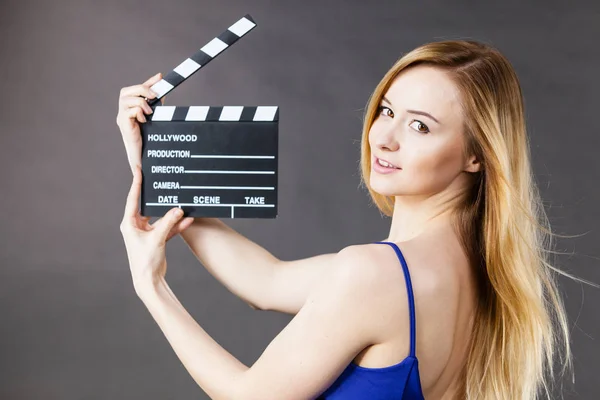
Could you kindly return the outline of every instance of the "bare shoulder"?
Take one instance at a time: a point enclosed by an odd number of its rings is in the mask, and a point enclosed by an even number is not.
[[[415,296],[421,306],[429,305],[436,307],[442,304],[446,306],[442,308],[446,312],[451,311],[450,305],[457,302],[461,284],[460,275],[457,270],[457,266],[460,262],[461,257],[456,248],[452,248],[441,241],[431,241],[426,239],[416,238],[418,239],[399,243],[398,245],[406,261],[409,271]],[[392,249],[387,249],[388,256]]]
[[[408,330],[404,329],[408,324],[409,319],[408,292],[403,268],[393,248],[385,244],[370,243],[349,246],[341,250],[335,257],[331,271],[336,276],[335,280],[342,281],[352,286],[355,294],[378,319],[370,321],[378,334],[377,343],[397,343],[401,347],[392,347],[398,349],[402,348],[402,343],[409,344]],[[440,333],[438,328],[445,327],[443,333],[449,338],[453,338],[449,332],[454,330],[460,285],[457,277],[448,266],[441,263],[439,255],[434,255],[419,242],[406,242],[398,244],[408,266],[419,328],[418,335],[430,339],[428,332]]]
[[[381,257],[377,248],[366,245],[351,245],[340,250],[332,259],[330,267],[325,271],[325,275],[323,281],[328,285],[336,284],[345,286],[352,289],[356,295],[355,297],[359,297],[365,302],[370,302],[373,298],[373,293],[377,293],[381,291],[389,278],[382,270]]]
[[[462,335],[459,328],[464,320],[460,315],[464,310],[461,294],[464,289],[464,280],[461,276],[460,267],[460,252],[451,246],[446,247],[438,241],[433,243],[420,239],[397,244],[407,264],[414,298],[417,326],[417,355],[424,370],[422,378],[427,382],[435,379],[450,361],[450,357],[456,346],[456,337]],[[361,282],[364,292],[362,297],[371,309],[375,311],[382,323],[377,326],[379,347],[366,350],[362,356],[362,365],[376,367],[390,365],[401,360],[402,355],[407,354],[410,335],[407,328],[409,320],[409,312],[407,286],[403,268],[394,250],[390,245],[372,243],[360,245],[354,245],[343,249],[338,255],[337,268],[343,268]]]
[[[415,241],[409,241],[397,244],[407,264],[414,294],[421,302],[444,303],[455,298],[460,286],[459,277],[451,266],[451,257],[441,251],[436,251],[421,242]],[[391,246],[384,244],[369,243],[349,246],[341,250],[336,256],[335,266],[339,271],[362,281],[373,289],[380,290],[397,286],[405,281],[403,268],[394,250]]]

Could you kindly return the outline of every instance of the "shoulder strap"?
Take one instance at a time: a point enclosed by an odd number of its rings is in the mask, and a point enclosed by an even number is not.
[[[415,358],[416,338],[416,319],[414,302],[414,298],[410,276],[409,270],[405,259],[400,249],[395,243],[391,242],[373,242],[379,244],[387,244],[391,246],[395,251],[401,263],[404,273],[408,297],[409,305],[410,327],[410,356]]]

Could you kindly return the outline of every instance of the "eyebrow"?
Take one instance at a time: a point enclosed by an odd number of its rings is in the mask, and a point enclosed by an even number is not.
[[[409,113],[426,116],[427,117],[431,119],[437,123],[440,124],[440,122],[434,117],[430,114],[424,111],[414,110],[405,110]],[[393,104],[384,96],[382,99],[384,101],[391,105]]]

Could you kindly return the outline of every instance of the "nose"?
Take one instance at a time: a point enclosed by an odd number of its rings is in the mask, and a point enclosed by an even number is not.
[[[390,125],[385,127],[381,127],[374,132],[372,132],[373,136],[373,145],[382,150],[395,151],[399,149],[400,144],[397,137],[394,133],[394,131]]]

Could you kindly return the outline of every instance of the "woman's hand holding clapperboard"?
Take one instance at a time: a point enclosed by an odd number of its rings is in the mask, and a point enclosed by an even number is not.
[[[144,217],[140,215],[138,208],[142,182],[141,159],[142,142],[140,124],[146,122],[145,114],[152,114],[152,109],[145,100],[156,97],[155,93],[151,91],[150,87],[161,79],[162,75],[158,73],[142,84],[122,88],[119,97],[118,113],[116,122],[120,129],[133,175],[133,182],[128,195],[124,215],[120,227],[126,245],[134,286],[139,296],[141,287],[165,276],[166,268],[165,245],[170,238],[180,233],[189,227],[193,221],[192,217],[181,219],[183,213],[179,208],[175,207],[153,224],[149,224],[150,217]]]
[[[121,131],[131,169],[133,173],[136,165],[141,166],[141,154],[142,144],[141,131],[139,123],[145,123],[146,119],[145,114],[151,114],[153,111],[146,99],[156,98],[156,94],[149,88],[162,78],[162,74],[158,73],[142,84],[122,88],[119,95],[118,112],[116,122]]]

